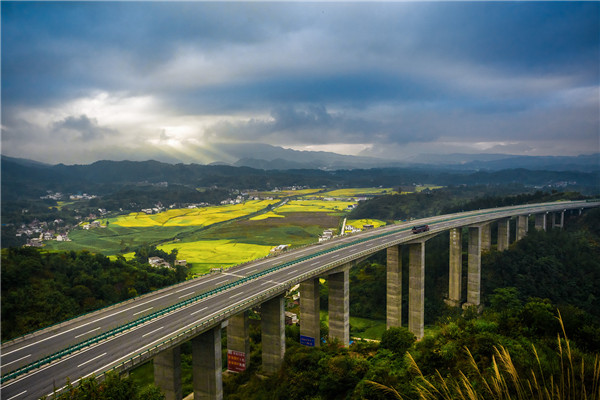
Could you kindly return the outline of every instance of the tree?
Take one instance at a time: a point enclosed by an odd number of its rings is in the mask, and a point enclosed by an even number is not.
[[[411,347],[416,340],[416,337],[407,328],[401,327],[393,327],[388,329],[383,333],[380,345],[381,348],[389,350],[396,354],[401,356],[405,354],[407,350]]]

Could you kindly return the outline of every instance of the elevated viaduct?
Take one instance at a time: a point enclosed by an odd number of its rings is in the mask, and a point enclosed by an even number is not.
[[[153,358],[155,383],[162,388],[168,399],[181,399],[180,344],[192,340],[194,399],[221,399],[222,395],[221,329],[227,326],[228,368],[242,371],[249,363],[248,310],[260,306],[262,333],[262,371],[268,374],[279,370],[285,351],[284,296],[295,284],[300,286],[301,344],[318,347],[320,339],[318,279],[327,278],[329,285],[329,335],[347,346],[349,342],[349,270],[352,265],[379,251],[387,251],[387,327],[402,326],[402,248],[409,253],[408,327],[419,339],[424,335],[425,251],[427,240],[445,231],[450,231],[448,304],[459,306],[481,306],[481,252],[491,248],[491,225],[497,226],[497,250],[505,250],[513,240],[524,238],[530,225],[537,230],[563,226],[565,212],[580,212],[584,209],[600,206],[600,202],[579,201],[523,205],[451,214],[392,225],[350,236],[344,236],[326,243],[302,248],[172,286],[56,325],[2,344],[2,378],[0,397],[7,400],[40,398],[62,388],[68,377],[72,383],[91,375],[101,376],[108,371],[123,373]],[[467,284],[463,289],[462,252],[463,235],[467,235],[468,243]],[[429,225],[429,231],[416,234],[411,232],[412,225]],[[513,233],[510,220],[515,220]]]

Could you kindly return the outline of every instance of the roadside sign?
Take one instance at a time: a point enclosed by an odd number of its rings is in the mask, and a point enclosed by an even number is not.
[[[315,338],[302,335],[300,337],[300,344],[310,347],[314,347],[315,345]]]
[[[232,350],[228,350],[227,357],[227,366],[229,371],[236,372],[242,372],[246,370],[246,354],[242,352]]]

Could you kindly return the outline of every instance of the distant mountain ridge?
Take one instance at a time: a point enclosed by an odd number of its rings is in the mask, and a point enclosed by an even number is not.
[[[34,163],[8,157],[2,157],[1,164],[2,199],[17,198],[21,195],[42,196],[48,191],[61,191],[71,193],[83,191],[94,191],[98,193],[109,193],[126,186],[155,185],[184,185],[192,188],[265,189],[288,186],[370,187],[374,186],[395,187],[417,183],[439,184],[443,186],[469,184],[518,184],[541,187],[568,187],[583,186],[597,193],[600,188],[600,172],[535,170],[514,168],[496,171],[451,169],[443,166],[427,165],[409,167],[346,169],[329,170],[312,168],[274,169],[254,168],[243,166],[187,164],[169,164],[156,161],[100,161],[87,165],[67,165],[61,164],[50,166],[46,164]],[[276,163],[285,162],[289,168],[303,164],[285,160],[258,161],[263,168]]]
[[[466,171],[475,171],[480,170],[495,171],[512,168],[524,168],[534,170],[565,171],[581,171],[588,172],[600,170],[600,153],[576,156],[524,156],[504,154],[459,154],[424,154],[397,160],[363,156],[345,155],[322,151],[301,151],[260,143],[212,143],[208,151],[215,160],[206,165],[221,166],[225,165],[268,170],[311,169],[333,170],[348,169],[434,167]],[[50,166],[36,161],[17,158],[1,156],[23,166]],[[172,162],[172,157],[163,158],[158,153],[155,159],[171,165],[179,165],[183,163]],[[193,165],[197,162],[182,165]]]

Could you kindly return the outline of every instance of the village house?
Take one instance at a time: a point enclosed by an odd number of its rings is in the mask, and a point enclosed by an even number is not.
[[[148,260],[148,262],[151,266],[156,267],[162,267],[171,268],[171,266],[168,262],[163,259],[159,257],[149,257]]]
[[[281,244],[283,245],[279,245],[270,250],[271,253],[279,253],[287,250],[290,246],[289,244]]]
[[[285,325],[294,325],[298,323],[298,319],[297,314],[287,311],[285,313]]]

